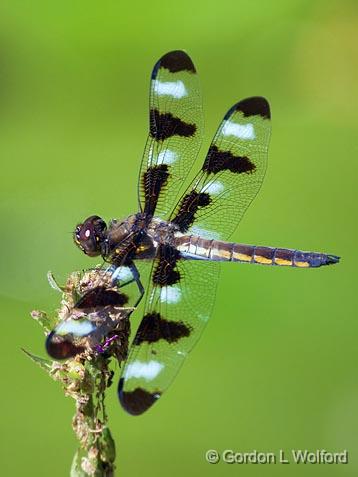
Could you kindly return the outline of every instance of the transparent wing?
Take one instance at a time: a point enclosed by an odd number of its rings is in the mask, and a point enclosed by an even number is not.
[[[138,415],[144,412],[154,404],[172,382],[182,365],[186,357],[199,338],[212,312],[219,272],[219,267],[217,263],[200,261],[187,261],[176,258],[175,250],[168,249],[159,251],[159,255],[155,262],[152,277],[152,284],[150,288],[143,317],[130,349],[130,353],[121,377],[118,390],[120,402],[125,410],[131,414]]]
[[[181,367],[186,356],[201,335],[213,307],[219,270],[218,264],[205,261],[186,261],[180,258],[178,251],[168,245],[160,245],[151,276],[151,285],[143,318],[132,345],[130,353],[119,383],[119,396],[122,406],[130,413],[136,415],[144,412],[153,405],[168,387]],[[270,131],[270,112],[268,103],[264,98],[256,97],[240,101],[228,111],[214,138],[200,172],[180,201],[171,219],[183,233],[194,233],[199,235],[225,239],[231,234],[261,186],[265,172]]]
[[[180,186],[187,175],[199,151],[203,133],[203,126],[202,103],[199,84],[196,70],[192,61],[186,53],[178,50],[167,53],[157,62],[153,69],[150,86],[150,129],[141,165],[138,187],[140,209],[150,215],[155,215],[164,219],[168,217],[174,207]]]
[[[112,334],[129,328],[129,317],[138,301],[139,292],[132,272],[128,267],[100,266],[83,272],[75,272],[70,275],[65,286],[56,288],[64,292],[59,313],[59,319],[55,327],[47,337],[46,342],[46,348],[49,355],[55,359],[68,359],[87,350],[101,349],[101,343]],[[51,284],[56,283],[51,275]]]
[[[243,215],[261,187],[266,169],[268,148],[271,128],[270,109],[267,100],[261,97],[253,97],[241,101],[234,105],[226,114],[212,142],[202,168],[191,185],[181,199],[176,209],[171,216],[171,220],[179,225],[181,231],[208,238],[227,240],[237,226]]]

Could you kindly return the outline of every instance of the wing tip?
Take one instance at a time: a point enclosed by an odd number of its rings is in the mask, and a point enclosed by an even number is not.
[[[152,80],[156,78],[159,68],[163,67],[173,73],[184,71],[191,73],[196,73],[195,67],[190,57],[187,53],[182,50],[174,50],[165,54],[158,60],[153,69],[152,74]]]
[[[135,416],[143,414],[146,411],[158,400],[161,395],[159,392],[151,393],[141,388],[135,388],[133,391],[127,392],[123,390],[124,382],[124,378],[121,378],[118,385],[118,396],[121,404],[124,410],[128,413]]]
[[[85,351],[85,348],[81,346],[76,346],[70,339],[60,335],[56,334],[54,329],[47,337],[45,343],[45,347],[47,352],[50,357],[56,360],[63,360],[72,358],[81,353]]]
[[[229,110],[225,116],[225,119],[227,119],[235,112],[242,112],[245,117],[254,115],[258,115],[265,119],[271,119],[271,114],[270,107],[269,103],[266,98],[259,96],[253,96],[255,97],[250,97],[242,100],[237,103]]]

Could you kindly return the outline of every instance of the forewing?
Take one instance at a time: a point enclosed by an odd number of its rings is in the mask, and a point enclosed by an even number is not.
[[[208,238],[227,240],[237,226],[243,215],[260,188],[266,171],[267,155],[270,136],[270,109],[267,100],[261,97],[253,97],[241,101],[233,106],[226,114],[212,142],[202,168],[187,191],[183,196],[171,217],[172,221],[178,224],[181,231]]]
[[[174,263],[172,260],[175,255],[175,251],[162,250],[160,259],[155,261],[152,277],[153,282],[150,288],[143,318],[132,344],[129,356],[120,379],[118,392],[120,401],[124,409],[131,414],[136,415],[142,414],[155,403],[172,382],[182,365],[187,355],[192,349],[199,338],[211,314],[214,302],[219,269],[218,263],[199,261],[186,261],[179,259]]]
[[[167,218],[175,205],[176,198],[180,187],[196,158],[200,148],[203,131],[202,103],[200,89],[196,70],[192,61],[186,53],[178,50],[167,53],[157,62],[153,69],[150,86],[150,129],[141,166],[138,188],[140,209],[150,215],[155,215],[162,218]]]

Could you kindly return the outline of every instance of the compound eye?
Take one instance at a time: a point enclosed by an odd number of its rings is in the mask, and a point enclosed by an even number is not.
[[[101,245],[104,238],[104,232],[106,229],[106,224],[100,217],[96,216],[91,216],[85,220],[83,224],[79,224],[76,228],[74,234],[74,240],[77,246],[86,254],[90,256],[95,256],[100,255],[101,251]]]

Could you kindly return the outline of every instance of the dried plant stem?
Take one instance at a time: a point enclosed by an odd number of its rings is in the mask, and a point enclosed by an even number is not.
[[[105,391],[111,384],[113,373],[109,368],[110,360],[100,355],[92,359],[78,358],[61,363],[37,357],[28,352],[23,350],[29,357],[47,371],[54,380],[61,382],[64,388],[65,395],[75,399],[76,411],[72,421],[72,426],[79,443],[79,447],[73,459],[71,470],[71,477],[113,477],[115,469],[115,444],[108,426],[108,418],[105,406]]]
[[[114,476],[115,464],[115,444],[107,424],[108,420],[105,408],[105,393],[107,386],[111,379],[111,372],[108,368],[108,360],[100,356],[85,364],[85,371],[88,375],[85,380],[94,384],[94,388],[84,393],[83,389],[79,392],[71,393],[76,402],[76,412],[72,421],[72,425],[75,433],[80,443],[80,447],[74,458],[72,473],[75,476],[79,475],[80,469],[86,473],[82,475],[110,477]]]
[[[93,345],[97,335],[93,333],[90,339],[86,337],[78,339],[73,337],[73,345],[85,350],[70,359],[59,361],[41,358],[23,350],[26,354],[54,379],[62,384],[66,396],[72,397],[75,401],[76,411],[72,421],[72,426],[79,443],[79,447],[74,457],[71,468],[71,477],[113,477],[115,469],[115,444],[108,426],[108,418],[105,407],[105,392],[111,384],[114,373],[110,368],[112,356],[120,364],[125,360],[128,350],[128,343],[130,328],[129,317],[134,308],[125,308],[110,305],[101,307],[85,315],[86,319],[105,329],[104,342]],[[79,320],[76,304],[77,297],[89,292],[100,283],[101,286],[112,287],[107,289],[115,289],[110,280],[106,284],[104,275],[92,270],[83,274],[75,272],[70,276],[65,287],[60,288],[62,295],[61,307],[58,311],[57,317],[51,318],[44,312],[36,311],[32,312],[32,316],[42,327],[46,335],[61,324],[69,322],[71,330]],[[53,287],[54,280],[52,276],[50,282]]]

